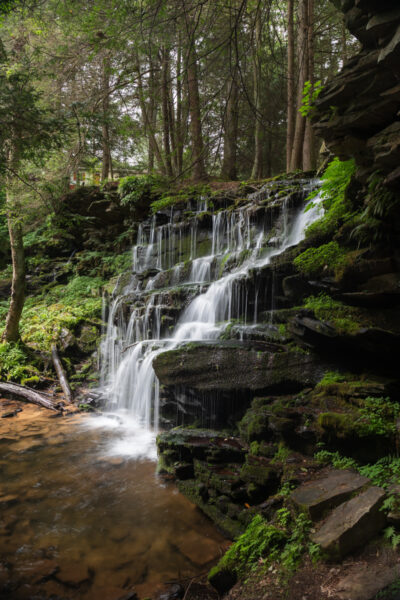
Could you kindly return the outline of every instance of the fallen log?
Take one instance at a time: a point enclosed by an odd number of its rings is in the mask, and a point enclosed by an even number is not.
[[[35,390],[18,384],[12,383],[0,383],[0,393],[10,396],[19,400],[24,400],[29,402],[46,408],[51,410],[58,411],[63,410],[56,406],[51,400]]]
[[[53,363],[60,383],[62,389],[64,393],[65,398],[70,404],[73,399],[73,395],[70,387],[68,381],[65,371],[63,367],[60,359],[58,355],[56,344],[52,344],[51,349]]]

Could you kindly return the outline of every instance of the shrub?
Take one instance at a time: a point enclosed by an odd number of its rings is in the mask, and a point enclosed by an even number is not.
[[[160,176],[152,175],[144,175],[140,176],[129,176],[121,179],[119,184],[118,191],[121,197],[121,203],[125,205],[130,204],[134,207],[145,203],[149,203],[158,195],[160,195],[166,183],[166,179]]]

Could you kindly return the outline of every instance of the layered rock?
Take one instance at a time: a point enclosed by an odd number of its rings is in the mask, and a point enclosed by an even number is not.
[[[346,160],[354,157],[359,168],[359,175],[364,182],[369,173],[379,170],[385,175],[385,184],[397,190],[400,180],[400,126],[399,122],[400,94],[399,76],[400,46],[400,8],[396,0],[388,0],[384,2],[377,0],[334,0],[335,4],[344,12],[346,25],[352,34],[358,38],[362,46],[361,51],[347,62],[341,72],[328,83],[319,97],[313,119],[316,134],[324,140],[330,150],[341,158]]]

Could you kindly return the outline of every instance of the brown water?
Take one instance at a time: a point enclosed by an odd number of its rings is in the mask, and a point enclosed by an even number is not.
[[[16,416],[0,420],[0,597],[14,600],[57,597],[70,599],[117,600],[134,588],[140,598],[153,595],[165,582],[192,577],[206,570],[220,555],[226,544],[224,539],[198,509],[177,492],[173,485],[162,480],[155,474],[156,462],[147,457],[152,451],[152,441],[141,437],[140,431],[126,431],[122,435],[119,427],[110,427],[93,417],[78,415],[54,419],[48,411],[29,406]],[[0,414],[11,409],[0,401]],[[132,458],[142,452],[142,457]],[[134,452],[129,444],[137,447]]]

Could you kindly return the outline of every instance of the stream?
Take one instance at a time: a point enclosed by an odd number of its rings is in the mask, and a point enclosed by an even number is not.
[[[79,414],[58,418],[40,408],[24,406],[23,411],[13,418],[0,419],[1,468],[0,483],[0,588],[10,592],[0,597],[14,600],[51,597],[108,600],[122,598],[133,588],[141,599],[152,595],[166,582],[189,579],[205,571],[221,554],[227,543],[207,518],[193,505],[177,492],[173,484],[159,478],[156,474],[154,440],[150,434],[126,422],[122,430],[119,420]],[[2,400],[1,414],[18,404]]]

